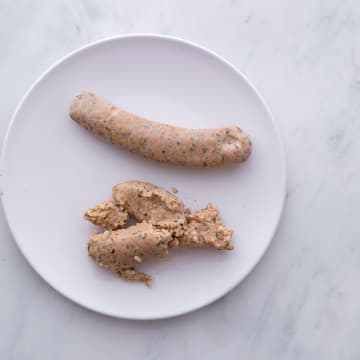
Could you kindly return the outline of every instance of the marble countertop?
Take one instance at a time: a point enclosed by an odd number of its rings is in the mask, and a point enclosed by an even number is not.
[[[181,37],[197,42],[217,52],[234,64],[249,77],[263,94],[273,110],[285,144],[288,167],[288,191],[284,213],[272,245],[261,262],[244,282],[221,300],[196,312],[173,319],[147,322],[112,319],[84,309],[69,301],[50,288],[30,267],[17,249],[0,209],[0,358],[6,360],[39,359],[93,359],[108,358],[137,359],[277,359],[360,359],[360,309],[360,244],[359,240],[360,168],[360,120],[360,2],[345,0],[262,1],[256,0],[163,1],[65,0],[45,1],[5,0],[0,3],[0,33],[1,45],[0,68],[0,138],[4,136],[6,128],[16,105],[28,87],[49,65],[70,51],[91,41],[111,35],[138,32],[153,32]]]

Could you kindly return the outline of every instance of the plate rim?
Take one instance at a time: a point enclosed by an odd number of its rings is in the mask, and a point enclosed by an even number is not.
[[[287,180],[287,170],[284,146],[281,135],[271,109],[261,93],[243,72],[220,55],[208,48],[195,42],[178,37],[156,33],[131,33],[105,37],[88,43],[73,50],[61,57],[40,74],[27,90],[18,103],[7,126],[2,142],[0,158],[1,170],[1,177],[5,178],[5,154],[12,127],[23,104],[40,83],[57,67],[72,57],[88,49],[104,43],[121,40],[135,38],[159,39],[174,42],[200,50],[218,60],[234,72],[248,85],[260,101],[270,120],[275,133],[280,152],[282,191],[279,212],[268,239],[258,258],[244,273],[234,284],[232,284],[219,294],[195,306],[188,309],[170,312],[162,314],[134,316],[133,314],[127,315],[94,308],[69,294],[48,279],[46,275],[42,274],[25,254],[15,235],[15,230],[12,226],[7,213],[6,200],[6,196],[1,196],[1,201],[5,219],[7,223],[12,237],[19,251],[38,276],[42,279],[53,289],[66,298],[88,310],[94,311],[96,313],[120,319],[135,320],[154,320],[172,318],[192,312],[204,307],[218,300],[226,295],[245,280],[263,258],[270,246],[277,230],[283,213],[286,198]],[[0,190],[4,190],[2,185]]]

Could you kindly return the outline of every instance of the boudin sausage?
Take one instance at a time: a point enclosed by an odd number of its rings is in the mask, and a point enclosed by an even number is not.
[[[95,260],[100,265],[111,270],[126,280],[135,280],[144,282],[149,286],[151,283],[151,277],[145,273],[137,272],[135,266],[140,263],[152,257],[159,258],[163,258],[167,256],[168,252],[168,244],[172,238],[170,233],[165,230],[157,229],[150,224],[145,223],[139,223],[126,229],[122,229],[113,231],[106,231],[103,233],[96,233],[91,236],[88,243],[88,250],[89,256]]]
[[[246,161],[251,152],[251,142],[249,136],[236,126],[230,126],[221,128],[193,129],[182,128],[152,121],[126,111],[113,105],[109,102],[88,91],[84,91],[76,95],[71,105],[70,114],[72,119],[91,132],[109,141],[143,157],[162,162],[178,165],[198,167],[215,167],[230,163],[240,163]]]
[[[112,190],[113,200],[116,205],[124,209],[139,222],[145,221],[159,228],[167,230],[171,232],[173,236],[178,236],[182,235],[186,220],[186,217],[184,205],[175,195],[170,193],[165,190],[150,183],[138,181],[128,181],[115,185]]]
[[[230,250],[234,248],[232,241],[233,230],[229,229],[224,226],[218,209],[210,203],[204,208],[191,214],[189,209],[185,209],[184,205],[176,196],[157,186],[150,183],[133,180],[118,184],[113,187],[113,199],[105,201],[87,210],[85,214],[85,219],[107,230],[102,233],[96,233],[90,237],[88,244],[88,252],[91,258],[101,265],[111,270],[125,279],[145,282],[149,286],[151,282],[151,277],[136,270],[136,265],[151,257],[160,258],[167,256],[168,248],[214,248],[218,250]],[[125,226],[129,216],[138,221],[136,225],[121,229]]]

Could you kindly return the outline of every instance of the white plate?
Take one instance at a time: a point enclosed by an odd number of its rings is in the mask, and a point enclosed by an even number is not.
[[[204,306],[224,295],[240,282],[254,267],[269,246],[282,210],[285,192],[285,166],[282,146],[270,113],[259,94],[244,76],[222,58],[203,48],[188,42],[168,37],[151,35],[133,35],[107,39],[82,48],[65,57],[52,67],[33,85],[19,105],[9,126],[2,150],[3,175],[2,179],[3,203],[8,223],[21,251],[36,271],[52,286],[68,298],[92,310],[117,317],[136,319],[154,319],[179,315]],[[203,208],[209,200],[220,209],[225,224],[235,230],[235,251],[193,250],[173,250],[166,260],[142,265],[142,269],[154,276],[152,290],[139,283],[130,283],[119,279],[110,272],[99,267],[87,256],[87,239],[95,227],[84,221],[82,216],[86,208],[110,197],[112,185],[131,179],[148,181],[169,190],[175,186],[179,191],[178,196],[192,209]],[[120,106],[154,120],[184,127],[213,127],[236,123],[252,136],[253,152],[246,164],[214,169],[192,169],[159,164],[130,154],[96,138],[72,121],[68,115],[69,105],[75,93],[83,89],[91,90]]]

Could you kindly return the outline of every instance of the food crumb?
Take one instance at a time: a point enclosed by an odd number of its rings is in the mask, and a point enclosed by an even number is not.
[[[178,189],[176,187],[172,187],[171,189],[174,194],[177,194],[178,193]]]

